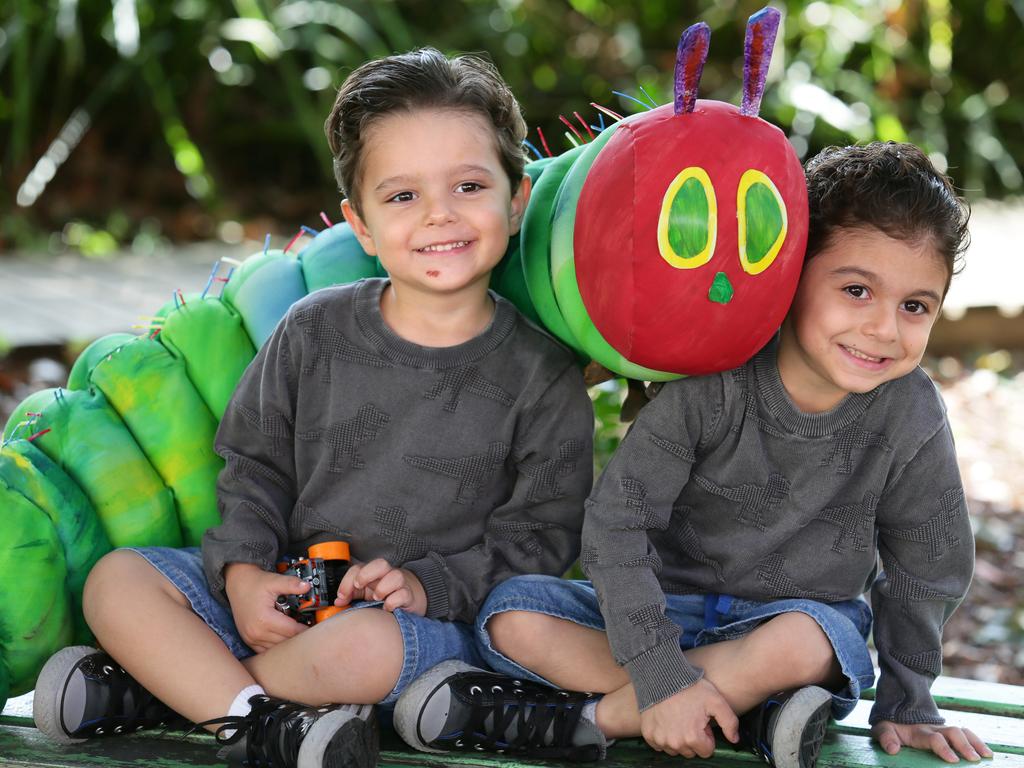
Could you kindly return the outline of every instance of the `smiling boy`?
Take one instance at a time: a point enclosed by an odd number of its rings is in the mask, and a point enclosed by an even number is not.
[[[875,679],[866,641],[872,628],[881,672],[870,719],[875,737],[889,754],[908,746],[932,751],[949,762],[992,754],[970,730],[944,724],[928,688],[942,668],[941,631],[969,585],[973,564],[973,539],[945,406],[919,362],[966,241],[967,210],[948,180],[911,144],[876,144],[828,149],[806,165],[810,216],[807,256],[795,299],[778,337],[741,368],[670,382],[644,407],[587,501],[581,561],[591,583],[523,575],[497,586],[478,615],[478,638],[488,664],[509,677],[471,671],[454,661],[432,671],[404,695],[396,710],[405,740],[424,750],[536,748],[546,746],[536,725],[544,701],[565,702],[553,719],[558,747],[580,759],[600,757],[606,739],[642,736],[653,748],[673,755],[709,757],[715,749],[714,725],[731,742],[739,741],[778,768],[811,768],[817,759],[829,717],[844,718]],[[524,696],[473,694],[474,690],[529,690]],[[540,684],[600,694],[554,694]],[[487,705],[503,713],[483,719]]]
[[[293,305],[244,374],[221,423],[215,446],[227,462],[217,484],[223,523],[204,536],[202,550],[116,550],[95,566],[86,585],[83,611],[104,650],[69,648],[49,660],[36,689],[36,723],[46,734],[63,742],[155,725],[173,710],[217,732],[229,761],[246,765],[310,768],[376,765],[377,742],[372,704],[392,705],[412,679],[444,659],[478,660],[471,625],[488,591],[501,580],[520,573],[562,574],[578,554],[583,501],[591,485],[592,409],[580,372],[569,352],[521,317],[511,303],[488,291],[489,276],[519,228],[530,189],[522,146],[525,130],[518,105],[494,68],[476,57],[447,58],[430,48],[367,63],[346,78],[326,125],[346,217],[367,253],[377,255],[390,277],[319,290]],[[342,579],[337,602],[351,609],[309,628],[274,610],[278,594],[302,594],[309,585],[274,571],[278,557],[304,554],[312,544],[339,539],[349,542],[354,564]]]

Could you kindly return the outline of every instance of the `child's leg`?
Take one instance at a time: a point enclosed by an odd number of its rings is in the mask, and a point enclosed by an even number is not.
[[[235,658],[221,639],[191,608],[185,596],[142,556],[129,550],[118,550],[104,557],[91,571],[84,591],[83,608],[86,619],[101,645],[138,682],[175,711],[196,722],[224,716],[240,691],[257,683],[244,666]]]
[[[635,694],[626,671],[615,662],[604,632],[541,613],[515,611],[493,615],[487,625],[495,649],[558,687],[607,693],[598,706],[596,718],[604,733],[613,738],[640,735],[640,723]],[[836,689],[842,686],[843,677],[828,638],[813,619],[801,613],[785,613],[765,622],[745,636],[686,651],[687,658],[695,665],[704,669],[706,678],[713,683],[736,713],[742,714],[776,692],[814,684]]]
[[[386,698],[396,685],[403,667],[404,643],[396,616],[384,610],[367,608],[347,611],[273,647],[266,652],[250,657],[243,662],[246,671],[272,695],[313,705],[330,702],[361,703],[376,703]]]
[[[815,620],[803,613],[785,613],[767,621],[745,636],[688,650],[684,654],[691,663],[705,670],[705,678],[715,685],[737,715],[747,712],[775,693],[810,685],[818,685],[834,691],[842,687],[844,679],[830,642]],[[628,683],[601,699],[597,713],[598,722],[608,737],[623,737],[640,735],[640,720],[633,685]]]

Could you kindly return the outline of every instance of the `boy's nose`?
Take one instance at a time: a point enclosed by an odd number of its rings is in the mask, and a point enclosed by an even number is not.
[[[430,203],[427,209],[426,223],[429,225],[440,225],[449,223],[455,220],[455,214],[452,206],[443,201],[435,201]]]
[[[864,328],[864,333],[881,341],[889,342],[895,340],[898,334],[898,324],[897,317],[895,312],[883,307],[878,307],[870,316],[866,322]]]

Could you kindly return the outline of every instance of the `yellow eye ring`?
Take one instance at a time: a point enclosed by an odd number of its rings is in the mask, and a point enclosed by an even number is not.
[[[781,195],[771,179],[761,171],[749,169],[741,177],[737,191],[738,247],[740,261],[745,272],[752,275],[760,274],[771,266],[785,241],[788,230],[788,221],[786,207]],[[748,221],[747,208],[748,192],[757,185],[765,187],[773,195],[781,221],[779,230],[774,239],[761,258],[755,261],[750,260],[747,251]]]
[[[663,198],[658,224],[658,241],[660,254],[669,265],[680,269],[691,269],[699,267],[707,263],[714,253],[717,236],[717,202],[713,186],[707,172],[702,168],[694,166],[686,168],[677,175],[668,187]],[[703,190],[707,203],[707,238],[703,248],[691,256],[680,255],[672,244],[671,229],[679,223],[673,221],[673,205],[682,187],[691,179],[697,181]]]

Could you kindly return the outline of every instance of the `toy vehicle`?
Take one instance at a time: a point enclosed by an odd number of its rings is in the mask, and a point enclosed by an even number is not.
[[[305,624],[310,625],[323,621],[345,609],[333,604],[341,581],[350,564],[350,552],[348,543],[343,541],[331,541],[310,546],[306,558],[287,558],[277,564],[277,571],[283,574],[295,576],[311,585],[310,591],[300,595],[284,594],[278,596],[275,606],[278,610]]]

